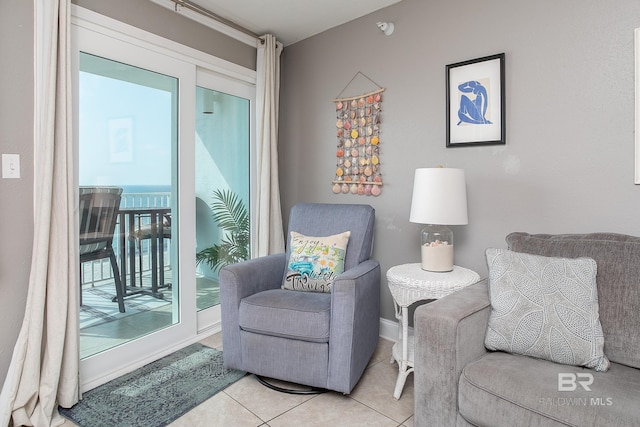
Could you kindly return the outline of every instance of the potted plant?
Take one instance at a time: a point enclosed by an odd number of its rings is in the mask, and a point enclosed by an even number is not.
[[[241,199],[231,190],[214,190],[214,200],[211,206],[213,220],[224,233],[221,242],[196,253],[196,266],[204,262],[215,272],[225,266],[249,259],[250,222],[248,211]]]

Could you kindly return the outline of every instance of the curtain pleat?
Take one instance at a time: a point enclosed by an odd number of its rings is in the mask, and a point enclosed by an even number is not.
[[[257,228],[255,234],[255,244],[252,251],[252,256],[263,256],[284,251],[284,241],[279,189],[277,143],[278,139],[279,95],[280,87],[280,58],[283,47],[272,34],[260,37],[257,48],[256,118],[257,160]]]
[[[40,426],[60,425],[63,421],[57,411],[58,405],[69,408],[79,400],[79,363],[77,277],[77,243],[75,188],[73,177],[73,149],[71,125],[70,42],[70,0],[34,0],[35,23],[34,100],[35,198],[34,239],[25,316],[14,350],[10,366],[0,397],[0,413],[2,424],[6,426],[12,420],[13,425]]]

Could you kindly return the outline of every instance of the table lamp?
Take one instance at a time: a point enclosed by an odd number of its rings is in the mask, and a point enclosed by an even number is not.
[[[410,222],[423,224],[427,225],[421,230],[421,268],[428,271],[439,272],[453,271],[454,255],[453,232],[446,225],[468,225],[465,176],[464,170],[460,169],[437,167],[439,168],[422,168],[416,169],[415,174],[410,215]]]

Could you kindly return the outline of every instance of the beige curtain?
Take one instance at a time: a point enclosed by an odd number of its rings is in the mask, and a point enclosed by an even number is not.
[[[0,397],[0,414],[3,427],[13,420],[13,425],[40,426],[60,425],[62,421],[56,406],[70,407],[79,400],[78,304],[77,297],[77,254],[76,205],[74,197],[73,160],[71,129],[70,46],[70,0],[33,0],[35,16],[34,76],[35,206],[34,236],[31,267],[25,315],[5,382]]]
[[[266,35],[259,38],[257,53],[256,114],[257,166],[257,227],[255,238],[257,244],[253,245],[253,256],[261,256],[284,251],[284,242],[279,190],[277,145],[278,133],[280,66],[280,58],[283,47],[272,35]]]

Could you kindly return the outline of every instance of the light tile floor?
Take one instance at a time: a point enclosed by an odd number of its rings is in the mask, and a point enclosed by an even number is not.
[[[392,398],[398,371],[397,365],[390,363],[393,342],[384,339],[380,339],[377,349],[357,386],[349,396],[334,392],[307,396],[285,394],[266,388],[257,381],[253,375],[248,375],[214,396],[173,422],[169,427],[188,427],[201,426],[214,427],[333,427],[341,426],[352,427],[360,426],[375,427],[413,427],[413,374],[408,377],[400,400]],[[222,349],[221,333],[217,333],[201,341],[205,345]],[[67,420],[62,427],[72,427],[76,425]]]

